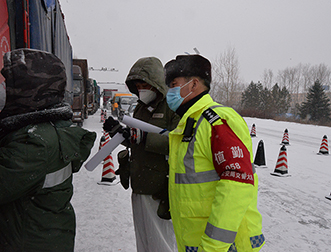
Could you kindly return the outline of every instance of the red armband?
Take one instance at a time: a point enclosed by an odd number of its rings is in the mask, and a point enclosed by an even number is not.
[[[225,124],[213,126],[212,127],[211,146],[213,157],[213,162],[215,169],[219,175],[221,179],[231,180],[244,183],[248,183],[254,185],[254,179],[251,160],[250,159],[250,154],[248,150],[244,144],[225,122],[222,122]]]

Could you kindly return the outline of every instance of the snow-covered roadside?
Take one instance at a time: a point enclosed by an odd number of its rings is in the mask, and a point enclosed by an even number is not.
[[[330,231],[331,227],[331,201],[324,198],[331,192],[331,155],[327,156],[317,155],[323,135],[331,136],[331,128],[277,121],[252,118],[245,118],[250,130],[253,123],[256,124],[257,137],[252,139],[254,155],[259,141],[263,140],[264,144],[267,168],[257,168],[257,173],[259,177],[259,191],[258,206],[263,218],[263,231],[266,238],[266,244],[261,251],[274,252],[290,251],[295,252],[324,252],[331,251]],[[103,186],[96,184],[101,180],[102,163],[92,172],[88,172],[83,166],[80,172],[74,175],[74,194],[72,202],[76,211],[77,221],[76,252],[88,252],[92,251],[105,252],[111,252],[122,251],[127,252],[136,251],[131,208],[131,190],[124,190],[120,184],[113,186]],[[290,177],[282,178],[269,175],[274,170],[278,157],[282,138],[286,127],[289,131],[290,146],[287,147],[287,155]],[[84,128],[97,132],[98,136],[90,157],[97,152],[102,131],[102,123],[100,123],[100,110],[94,115],[90,116],[84,124]],[[117,153],[124,147],[118,147],[113,154],[115,169],[117,169]]]

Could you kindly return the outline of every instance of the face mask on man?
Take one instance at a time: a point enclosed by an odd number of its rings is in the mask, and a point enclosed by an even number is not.
[[[190,94],[191,96],[192,91],[187,95],[185,97],[181,97],[180,92],[181,89],[190,83],[193,79],[190,80],[190,81],[186,83],[182,86],[172,87],[174,88],[169,88],[166,98],[167,98],[167,101],[169,108],[175,112],[181,104],[185,98],[187,98]]]
[[[155,100],[157,95],[156,94],[155,92],[150,89],[141,89],[137,91],[139,92],[139,98],[143,103],[147,105],[148,104],[154,100]]]

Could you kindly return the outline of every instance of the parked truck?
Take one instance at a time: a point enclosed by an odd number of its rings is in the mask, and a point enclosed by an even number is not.
[[[8,51],[20,48],[29,48],[47,51],[54,54],[62,60],[66,68],[67,82],[65,97],[65,101],[72,105],[73,97],[72,49],[66,29],[64,21],[64,16],[61,10],[60,5],[58,0],[41,1],[35,0],[0,0],[0,70],[3,66],[2,56]],[[0,84],[5,79],[0,74]]]
[[[88,111],[89,115],[91,115],[93,114],[99,109],[100,105],[100,88],[97,84],[96,80],[89,78],[90,87],[90,91],[91,97],[88,106]]]
[[[114,88],[115,89],[103,89],[102,95],[103,101],[103,108],[106,109],[107,109],[107,102],[110,100],[112,100],[114,93],[118,92],[118,89]]]
[[[88,108],[89,102],[91,99],[90,87],[89,80],[88,66],[87,59],[73,59],[73,64],[74,66],[78,66],[81,70],[81,75],[83,86],[83,92],[84,96],[83,103],[83,108],[82,108],[84,120],[88,118]]]
[[[72,121],[81,127],[83,124],[85,118],[84,115],[84,96],[85,98],[84,89],[84,81],[81,69],[78,65],[73,65],[73,105],[72,103],[73,116]]]

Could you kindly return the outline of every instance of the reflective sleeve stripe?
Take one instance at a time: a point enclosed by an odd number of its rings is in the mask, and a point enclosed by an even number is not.
[[[226,243],[233,243],[235,239],[237,232],[227,230],[219,228],[218,228],[207,222],[206,228],[205,230],[205,234],[209,237],[215,240],[220,241]]]
[[[227,230],[219,228],[218,228],[207,222],[206,228],[205,230],[205,234],[212,239],[226,243],[232,243],[234,246],[234,248],[236,252],[235,245],[233,244],[236,237],[237,232]],[[265,238],[263,234],[261,234],[250,238],[251,245],[253,249],[262,246],[265,240]]]
[[[72,170],[71,161],[68,165],[61,169],[55,172],[47,174],[46,175],[43,187],[41,188],[50,188],[60,184],[66,180],[70,177],[72,173]]]

